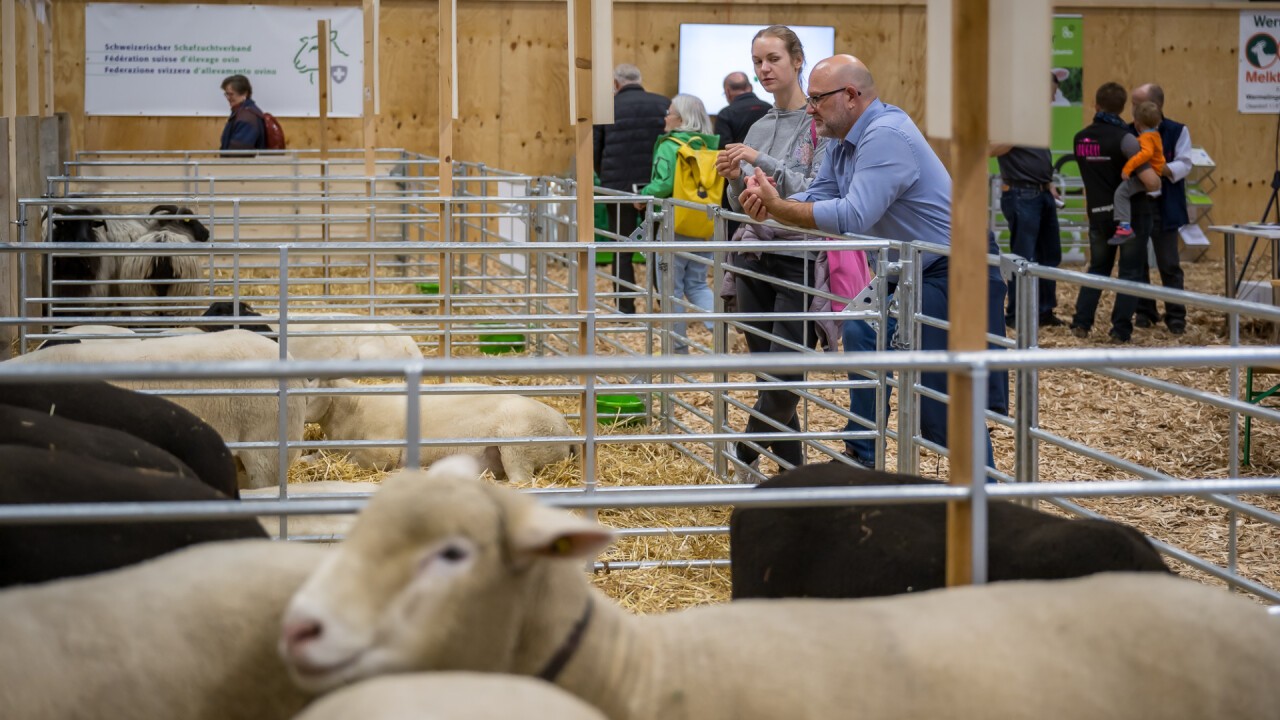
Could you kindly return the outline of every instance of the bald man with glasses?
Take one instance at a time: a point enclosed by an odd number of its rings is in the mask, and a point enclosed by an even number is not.
[[[838,55],[817,63],[810,77],[807,111],[813,117],[819,134],[835,140],[816,179],[807,190],[782,199],[761,171],[739,199],[747,213],[759,221],[771,217],[782,223],[837,234],[861,234],[902,241],[919,241],[950,246],[951,178],[908,114],[880,100],[873,76],[864,63],[849,55]],[[948,261],[944,255],[924,252],[920,312],[930,318],[948,318]],[[921,430],[925,439],[946,447],[946,407],[940,402],[923,396],[920,401]],[[875,388],[858,388],[850,390],[850,410],[859,420],[851,420],[845,431],[875,429]],[[996,268],[989,271],[988,333],[1004,336],[1003,309],[1006,287]],[[877,331],[862,319],[844,322],[843,338],[845,351],[875,351]],[[875,460],[873,439],[846,440],[846,456],[869,468]],[[1007,373],[991,374],[989,408],[1007,413]],[[946,350],[946,331],[926,325],[920,329],[919,350]],[[928,372],[920,374],[923,386],[946,393],[946,373]],[[897,321],[891,317],[886,329],[886,347],[894,350]],[[989,439],[986,464],[994,465]],[[996,252],[994,238],[989,238],[989,252]],[[898,278],[887,277],[892,292]],[[849,379],[864,379],[863,375],[851,374]]]

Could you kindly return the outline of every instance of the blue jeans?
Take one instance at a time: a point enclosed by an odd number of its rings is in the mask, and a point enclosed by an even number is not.
[[[1049,267],[1059,267],[1062,257],[1059,223],[1052,194],[1048,191],[1031,188],[1012,188],[1002,194],[1000,199],[1001,209],[1009,225],[1011,252],[1032,262]],[[1038,283],[1038,315],[1042,316],[1053,311],[1056,306],[1056,282],[1042,279]],[[1014,320],[1016,311],[1016,283],[1009,283],[1008,288],[1008,304],[1004,315],[1011,325]]]
[[[923,315],[944,320],[948,318],[948,280],[945,260],[936,261],[924,272],[920,311]],[[947,407],[942,403],[929,397],[920,397],[920,428],[923,438],[947,448]],[[988,333],[1004,337],[1004,328],[1002,317],[1005,295],[1005,284],[994,267],[988,274]],[[865,320],[853,320],[844,322],[843,339],[845,352],[870,352],[876,350],[876,332]],[[874,428],[876,420],[875,401],[875,388],[850,388],[850,411]],[[1008,413],[1008,373],[993,371],[988,380],[988,409]],[[873,439],[846,440],[846,451],[865,466],[874,467],[875,443]],[[947,347],[947,334],[944,330],[926,325],[920,327],[920,349],[945,351]],[[938,372],[922,372],[919,380],[923,386],[943,393],[947,392],[947,374]],[[989,436],[986,441],[986,464],[995,467]],[[891,317],[886,328],[887,338],[891,338],[896,330],[896,319]],[[864,426],[851,420],[845,427],[846,432],[865,430]],[[866,379],[862,375],[849,374],[850,380]]]
[[[683,298],[703,312],[710,312],[714,306],[714,297],[707,281],[711,258],[711,253],[677,253],[671,258],[672,292],[674,299]],[[687,337],[687,322],[674,322],[673,331],[677,338],[674,342],[674,349],[678,352],[687,352],[687,345],[680,338]],[[683,304],[676,302],[670,303],[671,312],[678,313],[686,312]],[[664,268],[660,265],[658,271],[659,287],[665,291]],[[710,331],[711,322],[703,322],[704,326]],[[685,241],[692,240],[677,235],[677,240]],[[693,257],[701,258],[707,262],[696,261]]]

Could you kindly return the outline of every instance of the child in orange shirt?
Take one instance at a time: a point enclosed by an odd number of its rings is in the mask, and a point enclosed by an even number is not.
[[[1140,150],[1127,161],[1121,175],[1123,181],[1115,191],[1113,217],[1118,226],[1115,234],[1107,242],[1114,246],[1121,245],[1134,236],[1130,223],[1131,215],[1131,197],[1146,190],[1145,184],[1136,176],[1147,164],[1158,176],[1162,175],[1166,163],[1162,140],[1157,128],[1163,118],[1158,106],[1152,102],[1139,103],[1134,112],[1134,123],[1137,130]],[[1159,196],[1160,191],[1149,193],[1152,197]]]

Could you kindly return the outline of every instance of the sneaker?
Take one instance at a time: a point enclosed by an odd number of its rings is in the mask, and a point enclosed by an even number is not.
[[[874,463],[865,463],[850,451],[846,450],[840,454],[839,459],[833,459],[832,462],[850,465],[855,468],[865,470],[870,470],[874,468]]]
[[[753,485],[758,484],[759,480],[757,473],[760,463],[760,458],[758,457],[749,463],[743,463],[739,461],[734,464],[733,480],[735,484],[746,484]]]
[[[1181,335],[1185,334],[1186,330],[1185,324],[1179,323],[1169,323],[1168,328],[1169,332],[1174,335]]]
[[[1066,323],[1051,312],[1039,315],[1038,323],[1041,328],[1050,327],[1057,327],[1064,326]]]
[[[1125,242],[1134,237],[1134,231],[1129,227],[1121,226],[1116,231],[1114,235],[1108,240],[1108,245],[1115,246],[1123,245]]]
[[[1070,327],[1070,331],[1074,337],[1083,339],[1088,337],[1091,331],[1091,328],[1076,324],[1073,323]]]
[[[1154,327],[1154,321],[1148,316],[1141,314],[1135,315],[1133,323],[1136,328],[1148,329]]]
[[[1130,337],[1113,328],[1109,332],[1109,340],[1115,344],[1126,344],[1130,342]]]

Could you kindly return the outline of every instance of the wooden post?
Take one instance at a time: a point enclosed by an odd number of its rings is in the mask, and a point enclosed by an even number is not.
[[[375,27],[378,8],[377,0],[363,0],[364,50],[363,120],[363,132],[365,167],[365,176],[371,178],[376,174],[375,150],[376,146],[376,123],[374,95],[377,81],[376,75],[375,58],[377,40]]]
[[[53,116],[55,103],[54,86],[53,55],[53,35],[52,16],[53,10],[52,3],[45,0],[33,0],[41,3],[44,9],[44,19],[40,26],[42,34],[41,40],[42,52],[41,97],[41,114],[45,116]]]
[[[327,19],[319,19],[317,23],[317,38],[319,58],[319,80],[318,91],[319,113],[319,150],[321,162],[327,161],[329,157],[328,150],[328,115],[330,99],[330,64],[329,55],[331,28],[331,21]]]
[[[988,43],[989,13],[988,0],[952,0],[952,112],[951,173],[954,181],[951,218],[952,248],[949,269],[949,351],[980,351],[986,347],[988,194],[987,180],[988,146]],[[973,437],[986,429],[972,426],[973,382],[967,374],[949,373],[948,442],[950,457],[950,484],[968,486],[973,482]],[[948,586],[972,583],[972,502],[948,503],[947,582]]]
[[[453,50],[455,39],[453,35],[453,0],[439,0],[438,55],[438,118],[439,134],[438,153],[439,197],[449,197],[453,196],[453,183],[452,168],[454,107],[453,102]],[[443,285],[440,292],[446,292]]]
[[[591,286],[594,274],[585,245],[594,241],[593,125],[592,82],[592,0],[569,0],[573,11],[573,33],[575,37],[575,56],[573,65],[575,76],[575,150],[576,198],[578,241],[584,244],[584,250],[578,253],[576,280],[578,291],[578,312],[585,313],[590,310]],[[584,355],[590,353],[587,323],[585,319],[579,326],[578,341],[579,352]],[[580,401],[580,417],[588,418],[587,397],[585,392]],[[583,453],[583,477],[592,476],[587,465],[587,453]],[[578,380],[585,382],[585,377]]]
[[[8,119],[6,145],[7,156],[5,163],[7,175],[7,186],[11,191],[0,198],[6,205],[7,216],[12,219],[16,212],[14,171],[16,160],[15,155],[16,141],[15,137],[17,110],[17,62],[16,49],[17,41],[15,0],[0,0],[0,69],[3,98],[2,100],[3,116]],[[9,241],[12,235],[12,225],[6,222],[4,227],[0,229],[0,240]],[[16,278],[8,283],[9,288],[16,284]],[[8,278],[0,278],[2,282]]]
[[[25,4],[26,12],[25,24],[27,29],[25,39],[26,70],[27,72],[26,115],[36,116],[40,114],[39,92],[40,84],[39,64],[40,60],[39,51],[39,32],[36,18],[35,5],[35,0],[27,0]]]

